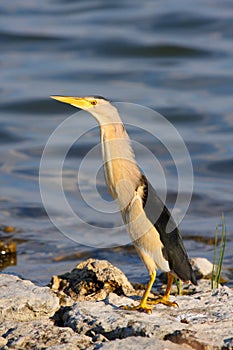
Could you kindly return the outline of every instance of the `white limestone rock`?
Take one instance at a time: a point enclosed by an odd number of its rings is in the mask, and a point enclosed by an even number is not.
[[[41,317],[48,317],[53,315],[59,308],[59,298],[47,287],[41,287],[37,286],[30,281],[22,279],[14,275],[0,274],[0,321],[6,320],[27,321]]]

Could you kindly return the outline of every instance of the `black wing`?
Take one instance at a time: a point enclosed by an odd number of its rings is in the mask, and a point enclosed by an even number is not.
[[[163,250],[163,254],[166,260],[168,260],[170,270],[174,272],[181,280],[186,281],[190,280],[193,284],[197,284],[196,278],[188,258],[185,248],[183,244],[182,238],[176,225],[168,209],[167,208],[158,196],[155,190],[149,182],[143,174],[141,184],[144,188],[143,204],[144,210],[148,218],[153,224],[158,232],[160,236],[161,241],[164,246]]]

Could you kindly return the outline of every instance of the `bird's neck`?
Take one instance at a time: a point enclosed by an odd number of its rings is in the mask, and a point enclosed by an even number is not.
[[[120,209],[124,208],[131,200],[141,178],[141,173],[136,163],[134,154],[129,137],[122,122],[116,123],[106,124],[100,128],[101,132],[102,155],[105,174],[106,183],[109,191],[120,207]]]

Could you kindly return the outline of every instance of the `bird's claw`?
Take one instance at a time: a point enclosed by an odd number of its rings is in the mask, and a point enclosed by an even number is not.
[[[174,307],[178,308],[179,306],[176,302],[170,301],[165,298],[158,298],[160,299],[153,300],[149,300],[146,302],[150,305],[162,304],[170,307]]]
[[[149,305],[144,305],[140,304],[135,306],[136,305],[131,304],[131,306],[125,305],[120,306],[120,308],[125,310],[132,311],[136,311],[143,312],[149,314],[153,313],[152,312],[152,307],[148,306]]]
[[[131,304],[131,306],[126,305],[122,305],[120,308],[125,310],[132,311],[136,311],[143,312],[149,314],[151,314],[152,313],[153,305],[162,304],[170,307],[174,307],[178,308],[179,306],[176,302],[170,301],[166,298],[158,298],[160,299],[152,300],[147,300],[147,302],[145,303],[140,303],[137,305]]]

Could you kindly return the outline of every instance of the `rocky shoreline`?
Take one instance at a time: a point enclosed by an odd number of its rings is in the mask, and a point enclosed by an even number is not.
[[[90,259],[77,266],[74,270],[63,275],[53,277],[49,287],[40,287],[27,280],[23,280],[14,275],[0,274],[0,349],[72,349],[88,349],[92,350],[103,349],[157,349],[175,349],[219,350],[233,349],[233,290],[225,286],[214,290],[210,290],[210,281],[201,279],[197,290],[192,286],[186,286],[182,296],[171,296],[178,304],[180,308],[170,308],[163,305],[156,305],[151,315],[141,312],[124,311],[120,306],[136,303],[143,291],[139,288],[135,289],[120,270],[106,261]]]

